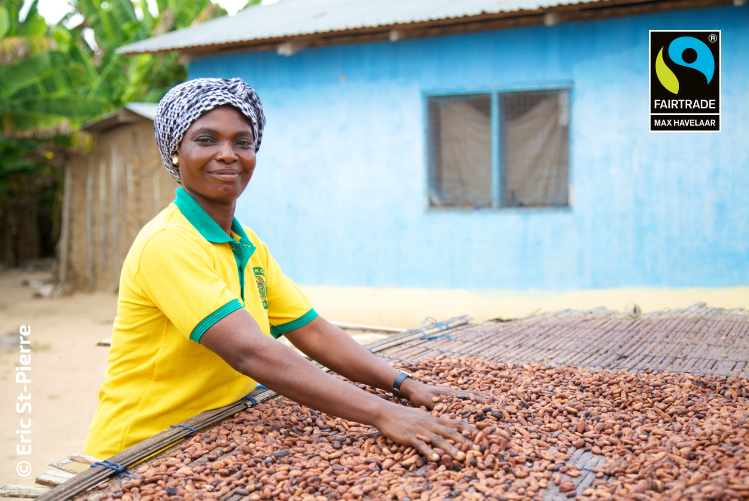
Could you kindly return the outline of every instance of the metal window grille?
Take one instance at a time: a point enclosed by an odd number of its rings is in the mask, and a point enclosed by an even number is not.
[[[429,205],[435,208],[483,208],[561,206],[568,206],[569,162],[569,93],[567,89],[545,90],[428,97]]]

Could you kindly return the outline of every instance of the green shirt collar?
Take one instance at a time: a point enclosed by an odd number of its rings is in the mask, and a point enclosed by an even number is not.
[[[235,242],[205,211],[194,199],[192,196],[181,187],[178,187],[176,191],[177,196],[174,202],[185,217],[207,241],[214,243],[228,243]],[[250,254],[254,253],[255,247],[250,240],[235,216],[232,223],[231,230],[240,237],[240,243],[251,249]]]

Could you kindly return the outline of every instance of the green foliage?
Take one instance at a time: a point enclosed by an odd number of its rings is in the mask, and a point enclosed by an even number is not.
[[[66,61],[64,55],[58,52],[44,52],[29,57],[11,65],[0,67],[0,99],[8,98],[21,89],[38,83],[57,71],[57,68],[65,65]]]
[[[25,18],[20,18],[21,0],[9,0],[2,6],[6,15],[0,14],[5,34],[0,45],[0,58],[4,64],[0,68],[0,126],[4,135],[17,137],[26,136],[48,137],[74,130],[82,120],[98,115],[106,109],[104,100],[86,94],[91,75],[85,73],[85,60],[74,58],[73,37],[65,33],[65,28],[60,26],[51,29],[37,11],[37,0],[33,0]]]
[[[39,247],[41,239],[33,234],[40,218],[32,215],[40,210],[54,214],[58,213],[62,178],[61,170],[66,151],[87,151],[93,146],[91,138],[77,131],[83,123],[101,115],[119,110],[131,101],[156,102],[173,86],[186,78],[186,70],[174,54],[123,57],[115,52],[119,47],[160,34],[190,26],[227,13],[208,0],[157,0],[159,14],[153,17],[145,0],[73,0],[75,11],[83,16],[84,22],[73,28],[67,28],[64,21],[49,27],[37,11],[37,0],[33,0],[25,17],[19,16],[24,0],[4,0],[0,6],[0,263],[14,265],[21,259],[38,257],[39,251],[23,254],[28,245]],[[82,36],[86,28],[92,28],[97,47],[93,50]],[[51,223],[54,233],[60,227]]]
[[[0,136],[0,239],[0,261],[5,266],[11,266],[26,260],[39,258],[54,251],[54,244],[59,228],[59,188],[62,184],[63,172],[58,166],[60,160],[53,151],[35,139],[14,139]]]
[[[6,6],[0,5],[0,37],[4,37],[8,33],[10,29],[10,15]]]
[[[86,24],[94,30],[98,51],[93,57],[98,58],[99,63],[98,79],[93,84],[90,95],[105,99],[115,110],[132,101],[157,102],[173,86],[186,78],[186,68],[178,63],[176,54],[124,57],[114,52],[117,48],[147,38],[186,27],[222,15],[226,15],[226,11],[207,0],[180,1],[176,0],[157,0],[159,15],[155,17],[149,12],[146,0],[78,0],[76,8],[86,18]]]

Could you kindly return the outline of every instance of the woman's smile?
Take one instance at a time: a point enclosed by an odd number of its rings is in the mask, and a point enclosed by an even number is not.
[[[237,179],[243,172],[238,170],[232,169],[221,169],[217,170],[207,171],[208,174],[213,176],[218,179],[225,181],[233,181]]]

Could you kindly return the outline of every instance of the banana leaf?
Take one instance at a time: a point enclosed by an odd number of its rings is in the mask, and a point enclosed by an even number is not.
[[[45,52],[43,53],[34,55],[10,65],[6,66],[0,67],[0,99],[6,98],[12,95],[19,90],[37,83],[57,71],[58,67],[65,64],[65,58],[60,52]]]
[[[33,98],[22,100],[16,100],[0,105],[0,111],[18,114],[19,113],[32,115],[55,116],[74,119],[77,118],[90,118],[101,114],[104,110],[104,104],[99,100],[93,99],[86,97],[68,97],[58,98]]]

